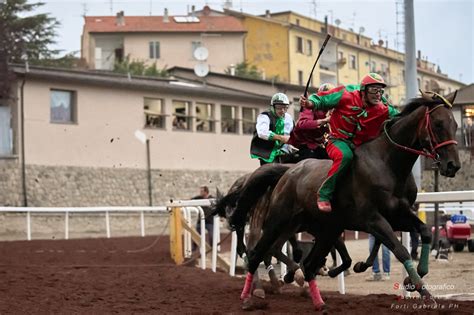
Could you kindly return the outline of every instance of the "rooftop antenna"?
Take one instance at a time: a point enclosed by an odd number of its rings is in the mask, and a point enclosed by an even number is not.
[[[112,15],[113,13],[113,0],[110,0],[110,11]]]
[[[152,0],[150,0],[149,3],[149,14],[151,17],[152,13]]]
[[[87,7],[87,3],[85,2],[82,3],[83,11],[83,17],[86,17],[88,11]]]
[[[316,0],[312,0],[312,12],[313,10],[312,14],[314,17],[314,19],[317,19],[317,4]]]

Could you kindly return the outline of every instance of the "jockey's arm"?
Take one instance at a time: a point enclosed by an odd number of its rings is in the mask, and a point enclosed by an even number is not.
[[[319,128],[319,127],[324,124],[329,120],[327,119],[314,119],[313,111],[309,109],[304,109],[300,114],[299,120],[298,120],[297,124],[297,128],[303,130],[310,130]]]
[[[271,131],[270,130],[270,120],[268,116],[260,114],[257,119],[256,128],[259,139],[260,138],[264,140],[276,141],[280,141],[281,143],[285,143],[289,140],[289,135],[279,135]]]
[[[329,110],[336,107],[339,103],[343,95],[345,90],[345,86],[342,86],[331,90],[331,93],[326,94],[319,96],[316,94],[312,94],[308,99],[308,101],[314,104],[314,108],[317,110]]]

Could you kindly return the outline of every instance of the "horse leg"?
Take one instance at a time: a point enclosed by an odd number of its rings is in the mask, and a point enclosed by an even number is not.
[[[321,296],[320,291],[317,285],[316,279],[316,271],[320,269],[325,264],[327,255],[340,234],[340,232],[336,233],[329,231],[323,231],[325,232],[320,234],[311,251],[304,261],[304,271],[305,279],[308,283],[309,287],[310,295],[314,306],[317,311],[322,310],[325,304]]]
[[[249,251],[248,260],[248,272],[246,278],[245,284],[241,294],[241,299],[245,300],[250,298],[251,286],[255,273],[259,266],[260,262],[262,262],[277,239],[283,228],[287,222],[286,218],[283,216],[278,217],[273,217],[274,219],[272,223],[265,226],[261,237],[253,248]]]
[[[244,243],[244,235],[245,227],[241,228],[236,229],[237,239],[237,252],[240,257],[245,261],[246,259],[246,255],[247,249]]]
[[[303,255],[303,252],[299,246],[299,245],[294,235],[291,236],[293,237],[290,237],[288,241],[289,241],[292,247],[293,255],[293,261],[297,263],[299,263],[300,262]]]
[[[264,290],[258,274],[258,270],[257,269],[253,278],[252,285],[252,291],[251,289],[252,295],[253,295],[259,298],[264,299],[265,297],[265,292]],[[258,239],[260,235],[260,228],[256,227],[256,221],[252,219],[250,223],[250,231],[248,241],[249,248],[253,248]],[[267,263],[270,262],[271,264],[271,256],[267,255],[265,255],[263,260],[264,260],[266,266],[268,267]]]
[[[333,278],[350,267],[352,263],[352,260],[345,245],[345,243],[341,236],[339,237],[331,250],[331,251],[335,248],[341,256],[342,264],[333,269],[329,270],[328,275]]]
[[[268,256],[264,259],[264,263],[269,276],[272,287],[272,293],[276,294],[280,293],[280,283],[273,266],[271,262],[272,258],[272,256],[270,255],[266,255]],[[275,256],[277,259],[281,260],[281,259]]]
[[[369,222],[367,231],[373,235],[378,239],[389,249],[393,252],[395,256],[404,266],[409,276],[410,283],[404,283],[406,288],[412,288],[418,291],[423,298],[432,299],[432,295],[426,288],[421,278],[414,267],[409,252],[400,242],[395,235],[392,228],[385,218],[378,213],[377,213],[375,218]]]
[[[375,239],[374,245],[371,250],[369,256],[365,262],[357,262],[354,266],[353,270],[357,273],[365,272],[368,268],[372,266],[374,262],[378,252],[381,245],[381,241],[376,238]]]

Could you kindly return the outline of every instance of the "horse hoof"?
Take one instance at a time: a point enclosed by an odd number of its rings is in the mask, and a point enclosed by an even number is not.
[[[411,292],[417,291],[416,290],[416,285],[412,283],[410,277],[406,277],[404,280],[403,284],[406,291]]]
[[[284,283],[289,284],[293,282],[294,280],[294,272],[287,272],[289,273],[285,274],[284,279],[283,277]]]
[[[358,262],[354,265],[353,270],[354,272],[359,273],[364,272],[366,271],[368,266],[363,262]]]
[[[252,295],[261,299],[265,299],[265,293],[264,289],[255,289],[252,294]]]
[[[325,303],[317,303],[319,304],[315,304],[314,307],[316,311],[321,311],[325,309]]]
[[[245,299],[242,304],[242,310],[247,311],[249,311],[263,309],[267,308],[268,304],[265,300],[250,298],[246,299]]]
[[[296,283],[300,286],[303,286],[304,284],[304,275],[301,269],[297,269],[299,270],[296,270],[295,275],[295,279]]]
[[[322,276],[328,276],[329,269],[325,266],[324,266],[320,268],[318,274]]]

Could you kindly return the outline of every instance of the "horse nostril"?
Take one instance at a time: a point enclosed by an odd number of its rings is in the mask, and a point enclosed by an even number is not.
[[[448,171],[456,173],[454,172],[457,172],[460,168],[460,166],[455,164],[453,161],[449,161],[447,164],[447,167]]]

